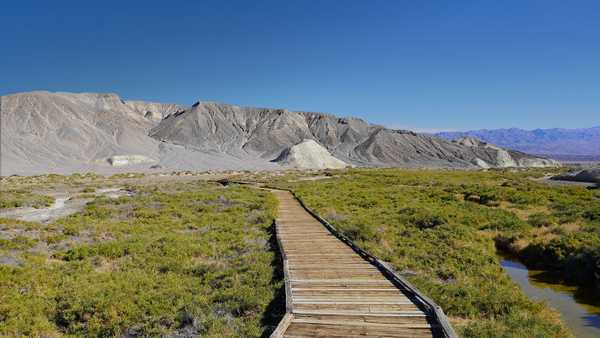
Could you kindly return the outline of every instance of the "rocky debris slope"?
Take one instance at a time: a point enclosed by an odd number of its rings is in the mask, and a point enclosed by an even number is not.
[[[549,161],[522,153],[502,149],[485,143],[465,140],[453,142],[431,136],[408,131],[388,129],[356,118],[341,118],[327,114],[289,111],[284,109],[256,108],[206,102],[199,102],[187,108],[175,105],[134,101],[124,101],[114,94],[29,92],[0,97],[1,136],[0,175],[60,172],[123,170],[148,170],[149,162],[168,169],[214,170],[223,169],[270,169],[281,168],[280,162],[272,162],[286,151],[290,152],[296,146],[307,154],[298,153],[299,159],[317,157],[323,152],[304,140],[312,140],[336,159],[355,166],[453,167],[457,168],[555,165]]]
[[[348,164],[332,156],[327,149],[322,146],[312,139],[308,139],[291,147],[284,150],[274,161],[280,164],[289,166],[294,168],[305,169],[339,169],[348,167]]]

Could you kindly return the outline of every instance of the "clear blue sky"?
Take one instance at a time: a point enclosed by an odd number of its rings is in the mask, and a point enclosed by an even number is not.
[[[295,110],[322,111],[347,116],[359,116],[371,121],[397,127],[461,129],[511,127],[588,127],[600,124],[600,1],[527,1],[400,1],[300,1],[32,1],[4,1],[0,9],[0,94],[34,90],[89,92],[116,92],[126,99],[140,99],[190,104],[198,100],[210,100],[245,105],[279,107]]]

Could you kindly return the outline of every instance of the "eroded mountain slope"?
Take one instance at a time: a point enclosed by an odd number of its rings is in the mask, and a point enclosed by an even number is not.
[[[552,165],[556,163],[522,153],[506,150],[480,142],[452,142],[431,136],[408,131],[388,129],[356,118],[341,118],[327,114],[303,112],[293,112],[283,109],[243,107],[209,102],[199,102],[188,108],[176,105],[136,101],[125,101],[114,94],[29,92],[0,97],[1,134],[0,175],[33,174],[52,172],[65,173],[82,171],[147,170],[152,166],[173,169],[211,170],[228,169],[275,169],[283,166],[273,162],[285,149],[290,149],[306,140],[312,140],[324,148],[336,159],[355,166],[456,167],[535,166]],[[314,153],[320,147],[296,147],[303,153],[298,156],[309,158],[321,155]]]
[[[189,109],[167,117],[149,134],[162,141],[187,146],[199,151],[218,151],[236,156],[247,156],[269,160],[279,155],[282,151],[307,139],[314,140],[323,146],[337,158],[353,165],[371,166],[454,167],[495,166],[554,165],[555,162],[520,153],[502,149],[482,142],[468,145],[408,131],[389,129],[354,118],[340,118],[327,114],[299,112],[292,112],[280,109],[260,108],[251,108],[208,102],[198,102]]]
[[[98,94],[88,93],[80,94],[62,93],[33,92],[3,96],[0,102],[0,110],[2,121],[1,132],[1,170],[3,175],[11,173],[26,173],[49,172],[76,171],[104,163],[113,155],[141,155],[158,161],[158,142],[147,135],[153,123],[128,105],[115,94]]]

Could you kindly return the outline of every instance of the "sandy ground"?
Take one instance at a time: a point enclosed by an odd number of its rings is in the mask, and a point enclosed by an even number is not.
[[[88,202],[85,200],[75,200],[68,196],[54,196],[55,200],[54,204],[47,208],[42,208],[38,209],[34,208],[20,208],[10,209],[0,212],[0,217],[7,218],[14,218],[19,220],[45,223],[58,218],[70,215],[80,210]]]

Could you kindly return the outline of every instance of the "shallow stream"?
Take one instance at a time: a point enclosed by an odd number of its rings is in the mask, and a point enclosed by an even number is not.
[[[594,297],[591,291],[573,286],[566,285],[556,276],[550,273],[543,271],[530,270],[521,263],[512,258],[501,256],[501,264],[512,280],[516,282],[528,297],[534,300],[541,301],[546,301],[550,306],[559,311],[564,321],[576,337],[600,337],[600,299]]]

